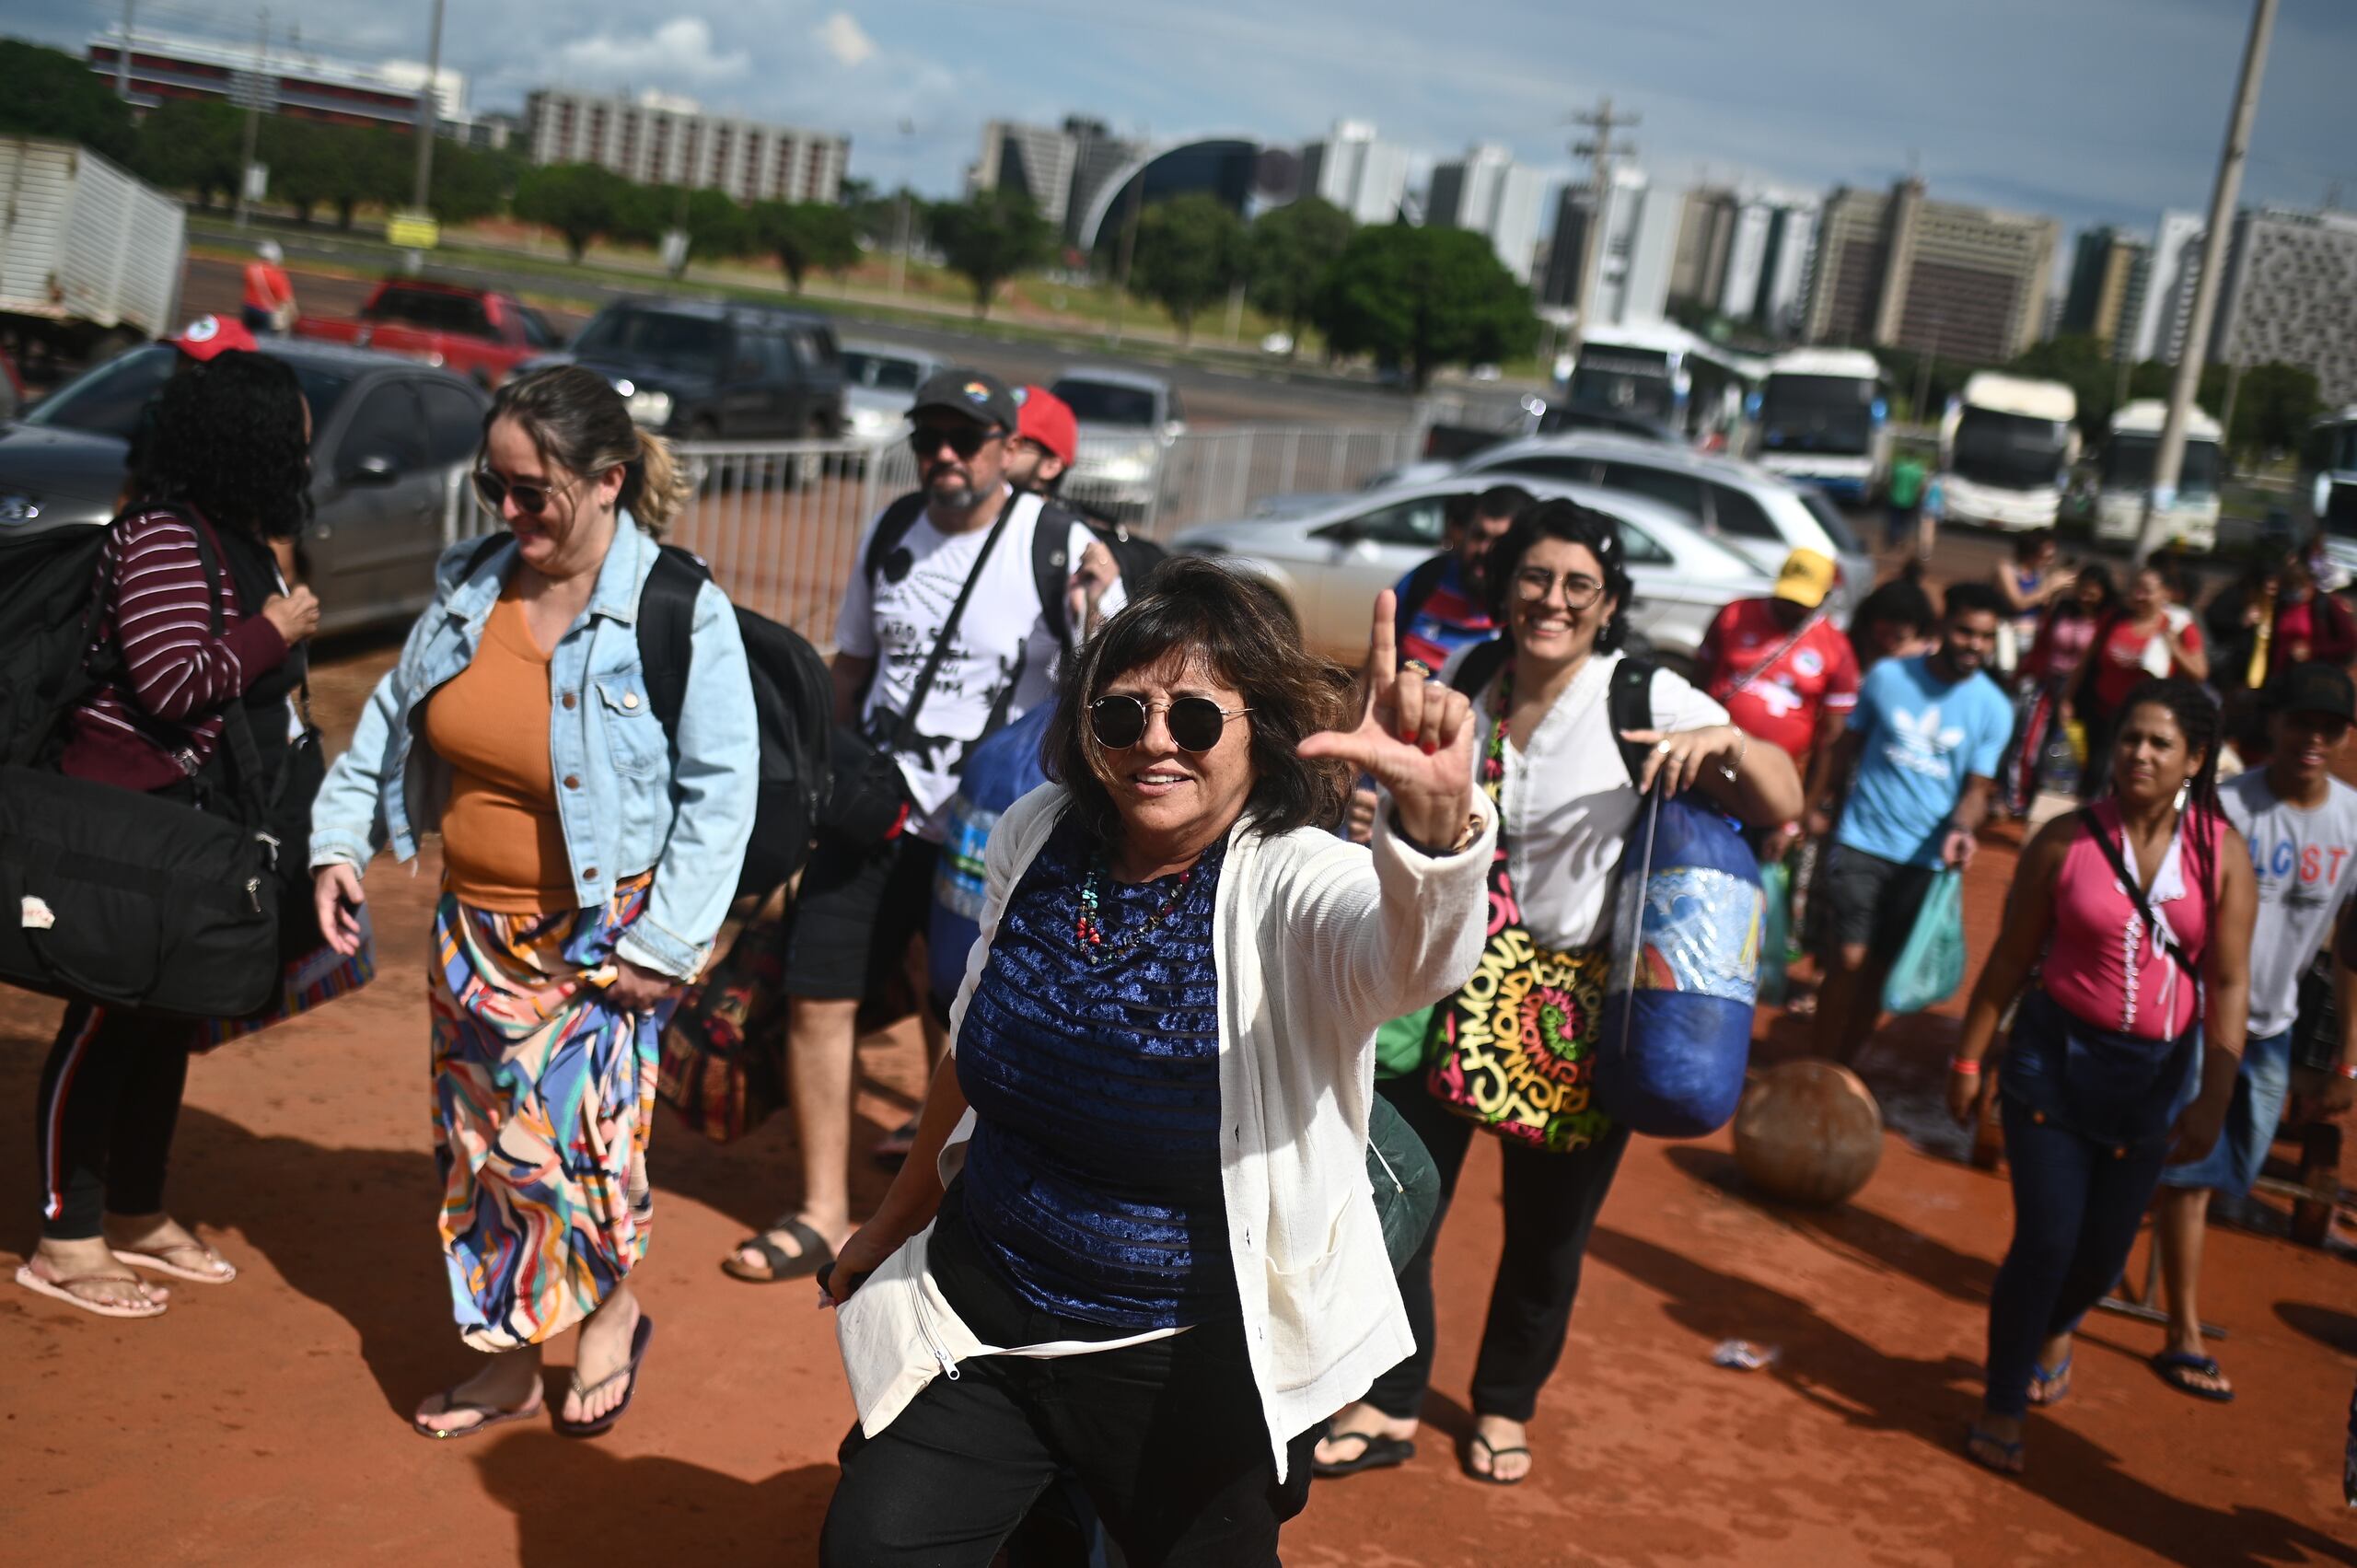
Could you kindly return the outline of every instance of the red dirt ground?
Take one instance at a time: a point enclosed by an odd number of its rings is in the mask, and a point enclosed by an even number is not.
[[[0,1285],[0,1560],[45,1562],[98,1552],[163,1563],[509,1562],[570,1568],[587,1561],[808,1564],[850,1409],[826,1318],[807,1284],[757,1288],[724,1278],[716,1260],[786,1199],[792,1153],[784,1119],[726,1150],[701,1143],[667,1117],[654,1142],[659,1228],[641,1282],[660,1329],[633,1413],[609,1438],[575,1444],[522,1424],[470,1444],[425,1444],[406,1427],[413,1402],[470,1367],[450,1323],[436,1244],[425,1072],[423,939],[435,865],[415,875],[380,863],[369,880],[385,973],[359,996],[196,1063],[178,1143],[172,1205],[245,1271],[229,1287],[180,1286],[161,1320],[105,1321]],[[2158,1330],[2112,1317],[2090,1323],[2071,1402],[2031,1426],[2030,1476],[2010,1482],[1970,1467],[1956,1445],[1975,1404],[1987,1291],[2008,1231],[2003,1179],[1959,1164],[1953,1132],[1929,1153],[1892,1132],[1875,1179],[1848,1207],[1814,1214],[1762,1204],[1734,1180],[1726,1137],[1633,1148],[1601,1220],[1565,1363],[1540,1403],[1534,1480],[1508,1492],[1460,1478],[1450,1452],[1498,1238],[1495,1151],[1479,1144],[1441,1250],[1443,1342],[1423,1450],[1406,1469],[1318,1484],[1285,1544],[1296,1568],[1569,1562],[2357,1564],[2357,1531],[2339,1496],[2341,1425],[2357,1362],[2350,1262],[2241,1230],[2213,1233],[2205,1300],[2242,1399],[2219,1409],[2169,1392],[2141,1364]],[[17,1246],[35,1234],[28,1109],[56,1006],[0,992],[0,1097],[17,1108],[0,1159],[0,1211],[18,1214]],[[1925,1130],[1955,1007],[1890,1030],[1867,1065],[1894,1121]],[[865,1043],[864,1138],[899,1121],[919,1078],[914,1032],[904,1027]],[[1968,891],[1976,951],[1985,950],[2012,854],[1992,841]],[[1708,1352],[1726,1335],[1781,1346],[1774,1370],[1746,1376],[1712,1367]],[[383,654],[331,671],[321,706],[348,713]],[[1794,1051],[1804,1027],[1769,1017],[1763,1055]],[[864,1172],[857,1201],[873,1202],[882,1178]]]

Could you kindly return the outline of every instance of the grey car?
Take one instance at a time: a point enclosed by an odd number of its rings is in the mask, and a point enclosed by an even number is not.
[[[950,362],[930,352],[872,340],[846,339],[841,344],[843,381],[844,432],[852,440],[882,444],[900,437],[908,432],[908,412],[916,389],[935,373],[948,366]]]
[[[432,602],[432,565],[445,543],[447,523],[477,451],[489,398],[467,380],[412,360],[301,340],[273,340],[264,351],[294,368],[313,413],[313,524],[303,543],[313,588],[321,601],[322,633],[409,620]],[[143,411],[180,362],[178,350],[158,343],[135,349],[61,386],[21,418],[0,427],[0,532],[106,523],[113,517],[124,479],[129,441]]]
[[[1588,484],[1611,492],[1643,496],[1670,507],[1704,532],[1773,574],[1792,549],[1807,548],[1833,558],[1841,575],[1830,603],[1840,613],[1874,587],[1875,560],[1834,503],[1813,487],[1800,485],[1756,465],[1661,442],[1586,433],[1536,436],[1502,443],[1469,457],[1455,471],[1460,475],[1495,475],[1498,482],[1536,477]]]
[[[1154,513],[1158,502],[1173,498],[1176,479],[1170,451],[1187,427],[1178,391],[1166,377],[1131,370],[1104,367],[1074,367],[1063,372],[1049,389],[1073,408],[1079,437],[1078,458],[1064,482],[1064,494],[1076,503],[1117,519],[1143,518]]]
[[[1225,558],[1263,575],[1283,592],[1303,621],[1305,640],[1314,648],[1353,661],[1364,656],[1375,597],[1444,547],[1444,517],[1451,503],[1487,486],[1457,475],[1376,494],[1346,495],[1305,515],[1208,525],[1184,530],[1171,541],[1174,552]],[[1771,574],[1701,533],[1660,504],[1585,485],[1535,479],[1526,486],[1539,498],[1566,497],[1619,517],[1636,599],[1630,621],[1657,657],[1687,670],[1713,618],[1731,599],[1764,597],[1773,585]]]

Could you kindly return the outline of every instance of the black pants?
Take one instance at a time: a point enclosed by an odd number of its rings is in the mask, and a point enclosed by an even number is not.
[[[1564,1344],[1588,1238],[1628,1141],[1627,1129],[1619,1126],[1580,1151],[1559,1155],[1509,1142],[1503,1148],[1504,1245],[1471,1388],[1474,1413],[1527,1423],[1539,1391],[1554,1370]],[[1432,1277],[1434,1253],[1475,1127],[1432,1098],[1420,1074],[1376,1086],[1424,1142],[1440,1173],[1441,1197],[1426,1239],[1400,1273],[1399,1283],[1417,1349],[1375,1381],[1366,1400],[1392,1419],[1418,1419],[1429,1378],[1435,1341],[1435,1313]]]
[[[168,1155],[188,1074],[188,1027],[184,1022],[76,1001],[70,1005],[41,1074],[37,1101],[34,1146],[39,1156],[43,1237],[63,1241],[99,1237],[103,1214],[145,1214],[161,1212]]]
[[[842,1474],[821,1533],[820,1561],[828,1568],[985,1568],[1042,1493],[1062,1477],[1083,1491],[1131,1568],[1275,1568],[1279,1528],[1306,1504],[1316,1433],[1299,1434],[1288,1446],[1287,1480],[1279,1483],[1239,1320],[1229,1319],[1132,1347],[1041,1361],[1002,1355],[965,1360],[956,1378],[937,1377],[880,1434],[869,1440],[854,1426],[838,1452]],[[1072,1337],[1075,1324],[1028,1309],[973,1253],[954,1186],[935,1226],[936,1276],[951,1304],[985,1342],[1016,1346]]]

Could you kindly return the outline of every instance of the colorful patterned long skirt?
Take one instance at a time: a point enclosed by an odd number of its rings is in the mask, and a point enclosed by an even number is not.
[[[436,909],[431,987],[435,1110],[444,1193],[439,1222],[457,1321],[467,1343],[493,1353],[543,1341],[592,1313],[645,1253],[652,1209],[646,1163],[661,1034],[670,1004],[644,1015],[614,1009],[605,1001],[615,940],[645,904],[644,878],[619,890],[604,908],[546,916],[501,914],[471,908],[446,891]]]

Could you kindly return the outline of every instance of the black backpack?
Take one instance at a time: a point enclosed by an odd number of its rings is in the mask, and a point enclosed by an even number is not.
[[[1113,554],[1126,591],[1133,597],[1156,567],[1169,557],[1166,547],[1115,525],[1106,524],[1051,497],[1042,496],[1040,512],[1034,528],[1031,557],[1032,574],[1045,621],[1060,645],[1069,649],[1073,642],[1065,589],[1074,566],[1069,559],[1070,527],[1077,522]],[[871,587],[925,509],[925,496],[915,491],[890,503],[880,519],[862,563]],[[1010,505],[1024,499],[1017,494]]]
[[[1608,720],[1632,784],[1641,781],[1650,748],[1620,739],[1623,732],[1650,730],[1655,726],[1650,692],[1656,666],[1633,655],[1624,656],[1614,668],[1607,696]],[[1457,691],[1476,699],[1511,657],[1512,645],[1501,636],[1474,647],[1464,658],[1451,682]]]
[[[25,536],[0,537],[0,764],[34,765],[46,761],[60,733],[64,717],[94,684],[86,661],[99,565],[110,531],[106,527],[60,526]]]
[[[766,893],[790,879],[805,864],[834,784],[833,691],[829,666],[805,637],[781,623],[740,606],[733,606],[746,656],[760,738],[757,807],[737,891],[738,896]],[[636,624],[639,653],[650,705],[676,753],[678,726],[692,658],[691,632],[696,598],[711,574],[701,559],[679,546],[662,545],[642,590]],[[487,539],[468,561],[466,575],[471,577],[509,537],[502,532]]]

